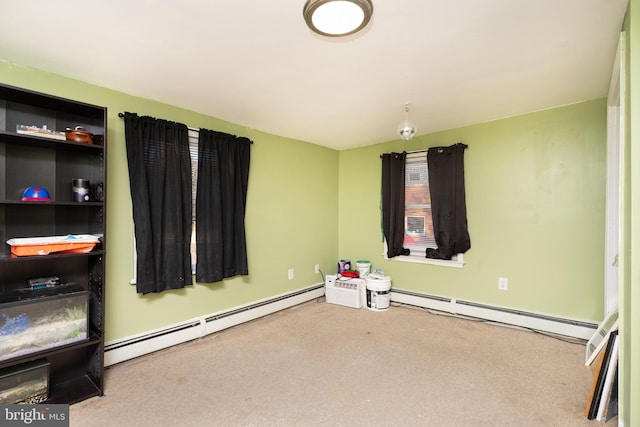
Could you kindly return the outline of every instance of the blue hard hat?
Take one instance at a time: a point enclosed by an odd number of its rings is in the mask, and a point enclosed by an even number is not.
[[[23,192],[22,201],[51,201],[50,195],[47,190],[41,187],[29,187]]]

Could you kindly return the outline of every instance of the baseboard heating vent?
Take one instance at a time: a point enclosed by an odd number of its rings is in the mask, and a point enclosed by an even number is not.
[[[199,320],[191,323],[187,323],[157,331],[148,333],[144,335],[125,339],[121,341],[109,343],[106,347],[106,351],[112,351],[133,344],[140,343],[157,338],[161,336],[177,333],[181,333],[189,329],[200,327],[202,323]]]
[[[209,334],[215,332],[249,321],[262,317],[267,315],[305,302],[324,295],[324,284],[317,284],[311,287],[285,294],[220,313],[210,315],[205,318],[205,334]]]
[[[104,365],[108,366],[202,337],[209,334],[292,307],[324,295],[324,284],[320,283],[303,289],[279,295],[242,306],[192,319],[184,322],[106,343],[105,350]]]
[[[587,340],[591,338],[598,325],[593,323],[532,312],[490,305],[444,297],[425,294],[399,289],[391,288],[391,301],[445,312],[457,315],[461,315],[546,332]]]

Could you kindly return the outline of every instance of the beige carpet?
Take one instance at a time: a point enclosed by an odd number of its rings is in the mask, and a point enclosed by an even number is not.
[[[429,313],[418,308],[394,306],[383,312],[353,309],[321,302],[310,302],[216,334],[111,367],[106,372],[105,395],[70,406],[71,426],[370,426],[592,426],[605,424],[585,419],[584,411],[592,383],[592,370],[584,365],[584,346],[530,332]],[[618,421],[615,417],[605,425],[614,426]]]

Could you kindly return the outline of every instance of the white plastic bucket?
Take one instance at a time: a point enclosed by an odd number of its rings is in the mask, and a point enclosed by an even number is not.
[[[388,309],[390,304],[390,298],[391,278],[387,276],[382,278],[367,276],[366,279],[366,302],[367,308],[373,311],[383,311]]]
[[[371,265],[370,261],[366,260],[358,260],[356,263],[356,267],[358,272],[359,272],[360,277],[365,277],[369,275],[370,271]]]

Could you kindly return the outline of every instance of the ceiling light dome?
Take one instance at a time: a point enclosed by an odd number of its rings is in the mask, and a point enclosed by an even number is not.
[[[345,36],[358,32],[366,26],[370,20],[373,12],[373,6],[371,0],[307,0],[304,6],[303,13],[304,18],[309,28],[315,32],[324,36],[334,37]]]

